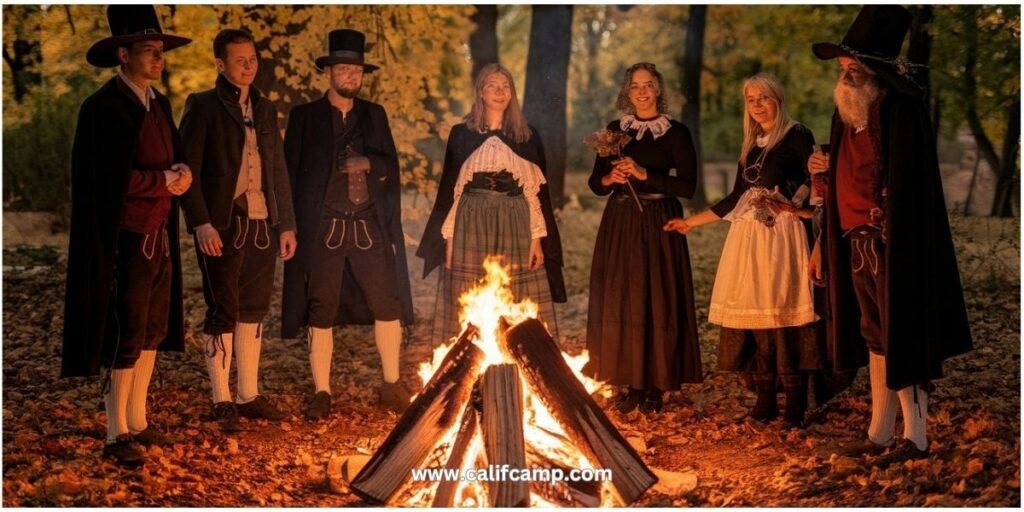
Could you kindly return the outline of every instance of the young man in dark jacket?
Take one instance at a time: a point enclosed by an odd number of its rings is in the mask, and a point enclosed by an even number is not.
[[[290,188],[275,107],[253,84],[259,64],[252,35],[241,30],[223,30],[216,36],[213,47],[218,76],[214,89],[188,96],[181,126],[187,161],[194,171],[196,183],[184,197],[185,221],[193,233],[207,307],[202,337],[212,386],[213,416],[224,431],[240,431],[238,416],[281,420],[285,415],[258,392],[258,373],[263,320],[269,309],[277,256],[288,261],[296,251],[295,225]],[[232,352],[237,362],[237,394],[233,402],[228,385]]]
[[[72,215],[69,248],[62,361],[62,377],[98,375],[101,365],[109,368],[105,399],[108,426],[104,454],[123,466],[140,467],[145,457],[137,444],[167,444],[168,438],[146,422],[146,398],[158,350],[183,351],[184,344],[181,268],[177,241],[178,197],[190,187],[191,175],[184,159],[168,99],[150,86],[159,80],[165,64],[163,53],[189,43],[189,39],[162,33],[152,5],[114,5],[106,11],[113,36],[98,41],[87,52],[88,63],[101,68],[119,67],[118,74],[81,104],[72,155]]]

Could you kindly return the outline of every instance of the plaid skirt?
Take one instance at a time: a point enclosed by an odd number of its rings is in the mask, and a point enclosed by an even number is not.
[[[509,273],[511,291],[516,302],[529,299],[538,304],[538,319],[545,323],[553,338],[558,340],[557,324],[546,271],[543,267],[536,270],[529,270],[529,251],[531,239],[529,208],[524,195],[510,196],[503,192],[468,188],[461,197],[456,214],[454,235],[452,240],[454,244],[451,270],[441,266],[437,291],[432,338],[435,345],[445,342],[461,333],[458,298],[478,283],[486,275],[482,264],[487,256],[500,256]]]

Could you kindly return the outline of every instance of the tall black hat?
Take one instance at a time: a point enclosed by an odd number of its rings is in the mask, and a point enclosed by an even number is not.
[[[191,39],[162,32],[156,12],[152,5],[109,5],[107,11],[108,22],[112,35],[93,44],[87,52],[86,57],[87,61],[94,66],[107,68],[117,66],[119,62],[116,53],[117,48],[137,41],[154,40],[164,41],[164,52],[169,51],[190,43]]]
[[[366,63],[364,57],[367,47],[365,43],[365,35],[361,32],[350,29],[340,29],[329,32],[329,55],[317,58],[315,62],[318,69],[322,70],[328,66],[340,63],[362,65],[366,74],[379,69],[377,65]]]
[[[911,67],[921,67],[916,64],[912,64],[900,57],[900,51],[914,16],[904,7],[896,5],[867,5],[863,7],[839,44],[825,42],[812,44],[812,51],[818,59],[827,60],[843,56],[855,58],[876,72],[880,78],[892,85],[908,91],[920,90],[911,79]]]

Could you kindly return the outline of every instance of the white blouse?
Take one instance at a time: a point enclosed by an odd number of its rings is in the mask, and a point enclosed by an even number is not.
[[[474,173],[483,172],[498,172],[502,170],[508,171],[522,188],[529,208],[531,235],[533,239],[547,236],[546,226],[539,200],[540,186],[546,183],[546,179],[537,165],[519,156],[497,136],[491,136],[467,158],[462,166],[455,186],[453,206],[449,211],[441,230],[444,239],[451,239],[454,233],[456,214],[464,187],[472,181]]]

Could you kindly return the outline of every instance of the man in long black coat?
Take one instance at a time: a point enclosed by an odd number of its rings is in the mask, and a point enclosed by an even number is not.
[[[401,217],[399,172],[397,154],[385,110],[379,105],[357,97],[365,72],[375,71],[378,67],[364,62],[365,36],[359,32],[348,29],[332,31],[329,36],[330,55],[318,58],[315,65],[324,71],[331,87],[322,99],[292,108],[285,139],[285,154],[291,179],[299,236],[297,256],[285,266],[282,320],[282,337],[295,338],[303,327],[309,326],[309,354],[315,389],[307,410],[307,418],[316,419],[329,414],[331,403],[329,378],[333,345],[333,326],[345,324],[374,324],[376,345],[381,357],[384,381],[380,388],[380,404],[398,411],[407,405],[411,395],[400,382],[399,365],[403,326],[412,323],[412,309]]]
[[[150,86],[160,78],[164,65],[163,53],[188,43],[190,39],[162,34],[153,6],[110,6],[107,15],[113,36],[95,43],[86,54],[90,64],[102,68],[120,67],[119,73],[81,104],[72,155],[72,212],[65,305],[62,377],[90,376],[98,374],[102,365],[110,369],[105,398],[108,427],[104,455],[129,468],[141,466],[145,460],[137,444],[166,444],[167,438],[146,422],[146,395],[158,350],[184,351],[181,269],[178,244],[178,198],[191,184],[191,173],[183,161],[181,145],[167,98]]]
[[[840,76],[835,92],[837,112],[833,119],[829,156],[818,153],[807,162],[811,173],[827,172],[829,177],[825,203],[826,222],[812,258],[812,267],[822,268],[827,276],[830,307],[827,336],[837,371],[868,365],[871,384],[872,417],[867,441],[848,446],[847,454],[880,453],[885,447],[896,445],[886,456],[888,462],[927,454],[926,424],[929,381],[942,377],[942,361],[973,349],[944,198],[932,128],[919,88],[907,77],[907,66],[896,59],[912,18],[905,8],[894,6],[865,6],[840,44],[818,43],[812,49],[820,59],[839,58]],[[896,444],[895,421],[898,406],[902,411],[904,422],[903,440]]]

